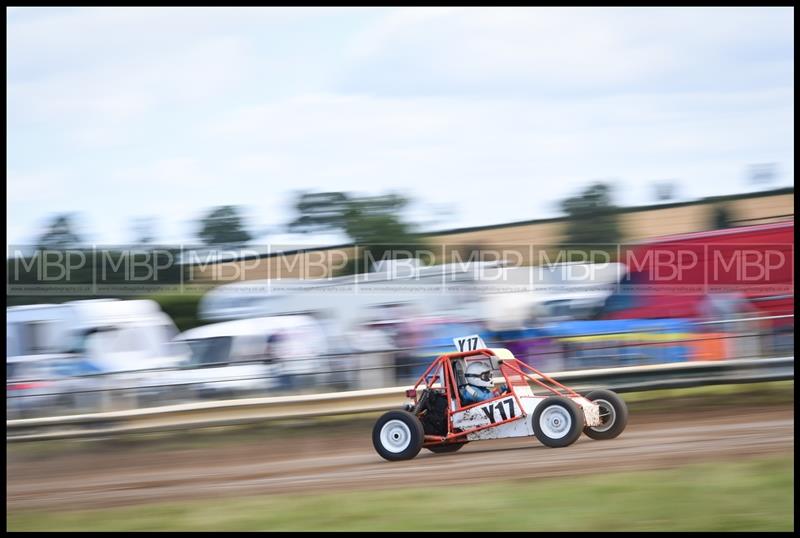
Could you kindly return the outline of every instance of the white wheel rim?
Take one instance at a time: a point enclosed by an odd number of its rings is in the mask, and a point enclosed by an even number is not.
[[[381,428],[380,437],[382,446],[391,453],[399,453],[405,450],[411,444],[411,432],[409,427],[403,422],[399,420],[390,420]]]
[[[600,416],[602,423],[597,426],[591,427],[592,430],[598,432],[604,432],[610,429],[614,424],[616,420],[616,413],[613,405],[606,400],[600,399],[596,399],[591,402],[600,406]]]
[[[539,422],[540,430],[548,437],[552,439],[560,439],[566,436],[570,431],[572,423],[572,419],[567,409],[559,405],[552,405],[543,411],[540,417]]]

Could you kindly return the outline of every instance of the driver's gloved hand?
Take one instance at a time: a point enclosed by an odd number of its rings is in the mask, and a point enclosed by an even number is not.
[[[509,391],[508,386],[504,384],[503,385],[499,385],[495,390],[495,394],[498,395],[503,394]]]

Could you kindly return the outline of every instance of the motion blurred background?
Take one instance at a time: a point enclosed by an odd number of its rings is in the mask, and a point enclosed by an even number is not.
[[[381,499],[359,498],[364,511],[339,517],[275,519],[287,491],[306,496],[300,501],[335,506],[334,499],[308,497],[340,487],[356,495],[377,487],[369,477],[384,464],[366,449],[373,413],[402,405],[404,391],[459,336],[478,333],[491,347],[507,347],[522,361],[585,388],[601,384],[632,395],[630,444],[645,441],[644,425],[692,415],[712,448],[651,446],[650,456],[617,462],[614,471],[651,471],[671,456],[680,465],[755,456],[755,468],[706,472],[748,477],[704,493],[706,519],[685,518],[686,530],[761,530],[793,528],[791,490],[793,423],[786,396],[793,388],[793,97],[793,8],[771,8],[76,8],[7,10],[7,450],[9,529],[107,528],[188,530],[200,505],[182,504],[171,516],[126,519],[100,511],[80,521],[69,510],[192,500],[195,493],[219,495],[200,460],[227,462],[216,473],[237,508],[209,523],[214,529],[437,529],[436,523],[387,520]],[[443,528],[534,529],[591,529],[597,518],[554,506],[530,521],[505,504],[478,522],[458,518],[458,505],[444,507]],[[661,509],[637,505],[619,530],[665,530],[683,508],[661,498]],[[598,473],[589,440],[581,443],[582,464],[567,471],[556,456],[512,479]],[[741,423],[770,424],[755,447],[717,424],[729,419],[719,399],[741,401]],[[140,486],[141,498],[113,493],[148,466],[182,469],[182,477]],[[462,457],[464,465],[504,465],[488,445],[420,464],[433,473]],[[758,489],[788,493],[766,507],[751,501],[732,507],[729,499],[761,495]],[[340,440],[342,452],[314,452],[322,467],[302,459],[324,440]],[[269,494],[260,520],[249,512],[243,495]],[[641,484],[675,481],[680,490],[718,481],[641,478]],[[507,491],[497,476],[478,476],[482,488]],[[508,502],[527,502],[532,493],[521,491]],[[444,483],[472,483],[457,472]],[[559,482],[567,500],[578,494]],[[753,485],[752,476],[779,481]],[[733,385],[747,394],[725,396]],[[514,459],[543,457],[518,451]],[[616,482],[600,477],[599,490]]]

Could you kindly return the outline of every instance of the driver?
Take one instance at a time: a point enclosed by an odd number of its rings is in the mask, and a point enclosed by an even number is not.
[[[508,388],[504,385],[495,388],[492,378],[490,364],[480,361],[472,362],[467,366],[465,376],[467,384],[462,386],[459,392],[462,406],[478,403],[482,401],[496,397],[508,391]]]

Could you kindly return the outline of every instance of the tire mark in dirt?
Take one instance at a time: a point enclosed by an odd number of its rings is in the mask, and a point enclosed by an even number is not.
[[[118,467],[102,460],[116,455],[69,455],[60,462],[58,456],[40,464],[30,461],[8,461],[7,509],[79,509],[226,496],[382,489],[438,483],[455,484],[590,474],[604,472],[666,468],[692,462],[738,458],[762,454],[789,453],[794,447],[794,421],[792,409],[755,410],[733,418],[708,417],[700,413],[685,415],[682,423],[671,419],[663,422],[631,423],[623,435],[612,441],[594,441],[584,437],[571,447],[560,449],[545,448],[532,438],[519,438],[469,444],[457,453],[436,455],[424,450],[414,460],[390,463],[381,459],[363,438],[341,443],[330,441],[325,444],[330,453],[321,457],[305,446],[293,455],[290,450],[277,451],[273,459],[265,448],[219,447],[211,449],[173,451],[168,453],[117,454]],[[319,440],[312,438],[292,441],[320,446]],[[471,469],[469,478],[462,473],[465,467]]]

